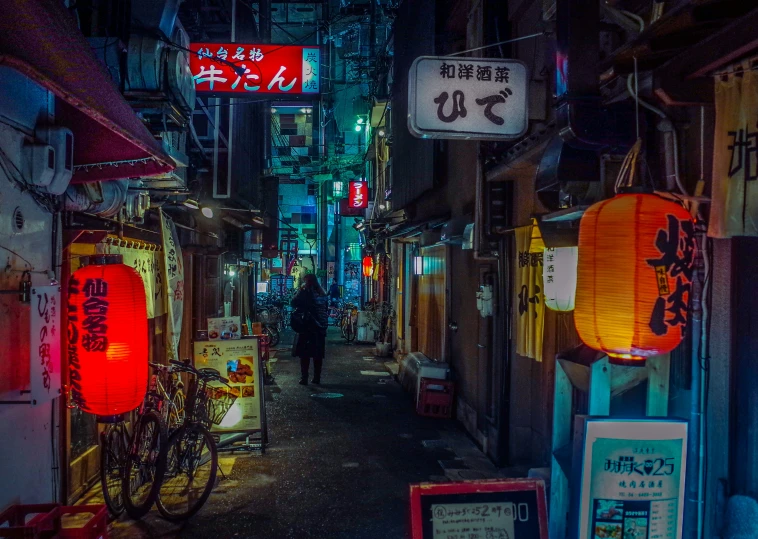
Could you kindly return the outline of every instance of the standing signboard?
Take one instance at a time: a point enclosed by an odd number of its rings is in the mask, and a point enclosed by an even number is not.
[[[190,68],[197,92],[208,94],[286,94],[319,94],[320,48],[315,46],[228,43],[191,43]]]
[[[423,484],[411,485],[411,539],[548,539],[547,515],[544,485],[541,480],[527,479],[509,479],[505,480],[488,480],[441,484]]]
[[[209,341],[223,340],[235,340],[241,338],[241,316],[230,316],[232,317],[212,318],[207,319]]]
[[[580,418],[584,423],[584,437],[574,441],[582,446],[575,456],[582,461],[576,463],[576,469],[581,472],[578,506],[579,527],[578,538],[593,539],[597,537],[646,537],[660,539],[681,539],[686,467],[687,422],[674,420],[622,420],[607,418]]]
[[[436,57],[424,56],[416,59],[411,66],[409,76],[408,126],[411,133],[420,138],[468,139],[477,140],[513,140],[525,134],[528,127],[528,79],[526,66],[522,61],[490,58]]]
[[[239,340],[194,342],[194,367],[199,368],[212,368],[218,370],[222,376],[228,378],[231,391],[237,398],[220,425],[214,425],[211,431],[215,433],[246,432],[246,433],[263,432],[265,440],[265,412],[259,342],[257,338]]]

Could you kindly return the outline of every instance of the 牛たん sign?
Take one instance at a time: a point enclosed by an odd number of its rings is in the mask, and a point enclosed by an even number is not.
[[[506,140],[518,138],[526,132],[528,126],[527,69],[524,63],[516,60],[443,57],[424,56],[414,60],[409,73],[409,104],[408,126],[411,133],[420,138],[502,139]]]

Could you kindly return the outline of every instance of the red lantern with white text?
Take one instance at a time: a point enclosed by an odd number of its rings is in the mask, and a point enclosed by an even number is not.
[[[371,277],[373,273],[374,263],[372,256],[365,256],[362,261],[363,277]]]
[[[350,208],[357,209],[364,209],[368,207],[368,183],[361,181],[352,181],[349,183],[348,198],[348,204]]]
[[[619,195],[591,206],[582,217],[579,234],[576,303],[574,318],[577,331],[583,342],[592,348],[605,352],[616,363],[643,364],[645,358],[670,352],[681,342],[686,326],[696,244],[693,219],[681,205],[652,194],[629,193]]]
[[[148,371],[148,331],[145,290],[142,278],[134,269],[121,263],[121,256],[92,256],[93,263],[78,270],[71,276],[68,289],[68,356],[72,400],[84,411],[101,416],[113,416],[133,410],[141,404],[147,387]]]

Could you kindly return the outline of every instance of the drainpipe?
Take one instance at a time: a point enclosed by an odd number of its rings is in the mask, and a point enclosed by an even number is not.
[[[700,351],[703,313],[701,300],[702,294],[702,284],[700,280],[700,267],[703,260],[699,254],[696,259],[693,274],[691,292],[691,302],[692,306],[691,317],[690,336],[692,347],[691,371],[692,372],[690,414],[688,430],[686,483],[686,494],[683,531],[683,537],[687,539],[701,539],[701,532],[699,522],[703,503],[700,486],[700,469],[702,465],[701,442],[701,436],[702,396],[701,392],[702,372],[700,361]]]
[[[483,159],[480,151],[477,165],[476,174],[475,215],[473,255],[475,260],[480,261],[499,261],[499,257],[497,256],[497,252],[493,253],[491,251],[486,254],[482,253],[482,247],[484,235],[483,227],[484,225],[484,187],[485,175],[483,171]],[[501,271],[500,266],[497,271]]]

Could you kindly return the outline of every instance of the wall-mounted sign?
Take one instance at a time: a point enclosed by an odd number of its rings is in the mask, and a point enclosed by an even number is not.
[[[530,479],[514,479],[510,480],[493,480],[471,481],[459,483],[411,485],[411,539],[548,539],[547,513],[544,485],[542,481]]]
[[[243,339],[243,340],[208,342],[194,342],[194,364],[196,368],[208,367],[218,370],[222,376],[229,380],[230,392],[237,397],[220,424],[213,426],[212,432],[248,432],[261,431],[265,422],[265,415],[262,380],[262,368],[260,363],[259,344],[258,339]],[[222,391],[228,391],[225,386],[214,388]]]
[[[581,492],[579,502],[579,539],[594,539],[598,537],[635,537],[666,539],[678,539],[682,537],[682,527],[686,463],[687,423],[683,421],[663,420],[620,420],[604,418],[586,418],[581,461]]]
[[[420,138],[471,139],[516,139],[526,133],[528,125],[528,79],[526,66],[522,61],[514,60],[423,56],[416,59],[410,68],[409,79],[408,128],[413,135]]]
[[[61,315],[60,290],[59,285],[33,287],[31,298],[30,337],[30,362],[31,402],[37,405],[55,399],[61,395],[61,358],[60,319]]]
[[[368,183],[363,181],[351,181],[349,184],[348,197],[347,199],[349,207],[355,209],[364,209],[368,207]]]
[[[258,93],[281,94],[319,94],[320,48],[311,46],[277,45],[272,44],[206,43],[191,43],[190,67],[197,93],[224,94],[245,94]]]

